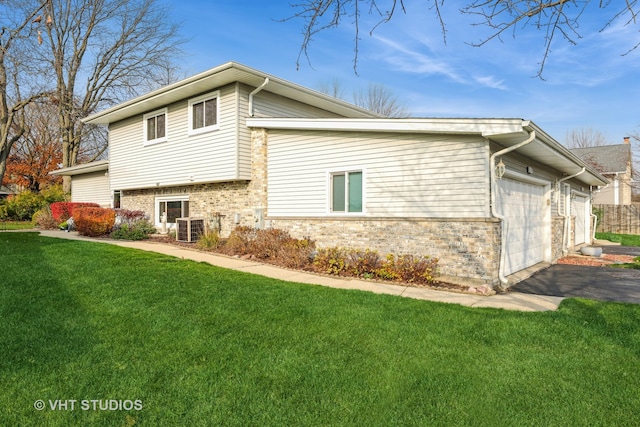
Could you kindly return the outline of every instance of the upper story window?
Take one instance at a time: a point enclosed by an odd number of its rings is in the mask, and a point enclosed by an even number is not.
[[[219,115],[219,91],[206,94],[193,99],[189,100],[189,134],[195,134],[219,129],[218,119]]]
[[[143,119],[144,123],[144,144],[152,144],[166,141],[167,129],[167,110],[163,109],[149,113],[144,115]]]
[[[363,213],[363,174],[361,170],[356,171],[349,171],[332,173],[330,176],[331,193],[330,208],[333,213]]]

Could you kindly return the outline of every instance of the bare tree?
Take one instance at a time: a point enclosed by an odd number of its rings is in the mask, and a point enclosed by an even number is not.
[[[583,129],[573,130],[567,133],[565,140],[565,144],[569,149],[580,148],[584,148],[602,146],[609,144],[605,136],[599,131],[592,128],[581,128]]]
[[[360,90],[354,93],[354,103],[359,106],[375,112],[386,117],[397,118],[408,117],[409,115],[406,109],[399,101],[389,88],[380,83],[370,83],[366,91]]]
[[[15,142],[19,140],[26,131],[25,115],[23,113],[24,108],[35,100],[40,98],[46,94],[30,87],[31,94],[23,96],[24,89],[30,85],[25,84],[23,68],[25,64],[22,60],[19,49],[21,42],[35,34],[39,23],[36,17],[45,8],[47,1],[42,1],[26,12],[16,9],[5,3],[0,3],[0,158],[0,183],[4,177],[7,165],[7,160]]]
[[[580,20],[586,8],[596,1],[588,0],[470,0],[460,12],[480,18],[477,24],[488,27],[491,31],[490,36],[469,44],[476,46],[481,46],[494,39],[500,39],[506,34],[516,35],[527,28],[543,31],[544,45],[537,76],[541,78],[547,60],[551,52],[552,42],[559,37],[575,45],[581,37],[580,30]],[[390,21],[399,10],[406,14],[404,0],[305,0],[291,5],[295,10],[294,15],[285,20],[298,19],[304,20],[303,37],[297,60],[298,67],[303,56],[309,60],[309,49],[314,37],[323,31],[343,25],[352,25],[354,29],[354,67],[357,73],[357,67],[361,29],[361,13],[366,12],[370,15],[375,15],[380,19],[367,31],[371,34],[381,25]],[[599,0],[597,6],[604,11],[613,11],[609,14],[602,13],[601,30],[605,29],[620,20],[626,25],[635,25],[640,15],[640,6],[637,0],[626,0],[622,2]],[[439,22],[445,44],[447,31],[442,11],[445,6],[445,0],[430,0],[428,8],[432,10]],[[639,43],[629,47],[626,53],[639,47]]]
[[[319,83],[317,89],[321,92],[339,99],[345,99],[342,83],[337,77],[329,81],[323,81]]]
[[[34,49],[39,60],[44,62],[55,80],[52,100],[58,107],[58,116],[63,148],[63,167],[76,165],[83,138],[88,133],[81,119],[98,110],[138,94],[138,90],[149,75],[157,75],[158,70],[166,66],[167,59],[175,56],[179,51],[178,25],[171,22],[169,10],[157,0],[49,0],[42,16],[38,17],[45,25],[44,43],[48,49]],[[67,178],[64,189],[69,190],[70,183]]]

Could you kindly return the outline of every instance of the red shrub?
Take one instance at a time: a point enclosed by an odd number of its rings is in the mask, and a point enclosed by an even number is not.
[[[80,207],[74,209],[74,215],[73,215],[75,227],[80,234],[92,237],[106,235],[112,231],[115,221],[115,210],[111,209],[95,207]]]
[[[51,211],[53,218],[56,222],[61,223],[67,220],[72,217],[76,208],[87,207],[101,207],[97,203],[79,202],[55,202],[50,205]]]

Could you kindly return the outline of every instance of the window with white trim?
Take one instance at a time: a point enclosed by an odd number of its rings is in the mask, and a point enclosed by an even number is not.
[[[143,115],[144,129],[144,144],[152,144],[166,141],[167,129],[167,110],[163,109]]]
[[[330,174],[330,188],[331,192],[330,209],[332,213],[363,213],[363,174],[361,170],[355,171],[335,172]]]
[[[189,203],[188,196],[176,196],[174,197],[164,197],[156,199],[156,224],[162,224],[163,215],[166,213],[167,218],[166,220],[167,224],[175,224],[177,218],[189,217]]]
[[[219,115],[219,91],[206,94],[193,99],[189,100],[189,134],[196,134],[219,129],[218,119]]]

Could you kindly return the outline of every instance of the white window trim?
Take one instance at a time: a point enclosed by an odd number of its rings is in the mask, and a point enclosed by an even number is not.
[[[326,214],[330,216],[339,216],[360,217],[366,215],[366,180],[367,174],[364,167],[350,167],[346,168],[343,168],[327,170],[326,175],[327,202],[326,207]],[[362,172],[362,212],[351,212],[345,211],[346,212],[332,211],[332,175],[342,173],[349,173],[352,172]]]
[[[188,102],[188,135],[196,135],[213,131],[220,130],[220,91],[215,91],[190,99]],[[217,101],[216,104],[216,124],[196,129],[193,129],[193,104],[199,103],[207,100],[214,99],[215,97]]]
[[[143,146],[152,145],[168,141],[167,140],[168,130],[168,111],[167,107],[162,109],[153,111],[143,115]],[[165,136],[161,138],[156,138],[148,141],[147,120],[151,118],[158,116],[164,114],[165,118]]]
[[[173,196],[157,196],[154,203],[155,207],[154,214],[155,223],[157,227],[160,227],[162,224],[158,217],[160,210],[159,206],[161,202],[174,201],[190,201],[189,195],[175,195]],[[176,224],[167,222],[167,226],[173,226]]]

